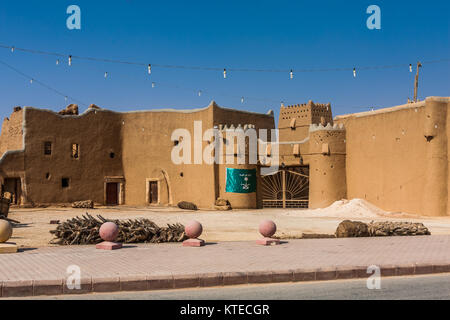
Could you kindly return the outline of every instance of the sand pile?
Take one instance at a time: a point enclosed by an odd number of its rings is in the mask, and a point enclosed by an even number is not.
[[[303,210],[289,211],[286,215],[292,215],[322,217],[362,218],[375,218],[379,217],[390,216],[394,214],[383,210],[370,203],[365,200],[356,198],[356,199],[349,200],[343,199],[335,202],[328,207],[324,208],[309,210]]]

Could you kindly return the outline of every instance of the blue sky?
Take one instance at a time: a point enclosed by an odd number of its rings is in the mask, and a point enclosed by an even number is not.
[[[225,68],[304,69],[405,64],[404,68],[358,71],[355,79],[350,71],[295,73],[292,81],[287,73],[228,72],[227,79],[223,79],[223,72],[154,68],[150,77],[145,66],[122,65],[75,60],[70,68],[65,59],[57,66],[55,57],[32,54],[0,48],[0,60],[70,96],[87,104],[94,103],[102,107],[120,111],[156,108],[193,108],[206,106],[212,99],[223,106],[259,112],[278,111],[280,103],[303,103],[311,100],[322,103],[331,102],[334,115],[367,110],[372,106],[376,108],[402,104],[413,94],[414,73],[409,72],[407,65],[422,61],[450,58],[449,24],[450,1],[222,1],[147,1],[127,0],[107,1],[61,0],[55,1],[0,1],[0,44],[84,56],[125,60],[147,63]],[[3,117],[8,116],[16,105],[28,105],[59,110],[66,105],[65,99],[0,65],[0,112]],[[421,70],[419,99],[432,95],[449,96],[450,62],[425,65]],[[68,30],[66,26],[67,6],[75,4],[81,8],[81,30]],[[381,30],[368,30],[366,9],[371,3],[381,7]],[[152,80],[157,83],[155,88],[151,87]],[[104,78],[104,71],[108,72],[108,79]]]

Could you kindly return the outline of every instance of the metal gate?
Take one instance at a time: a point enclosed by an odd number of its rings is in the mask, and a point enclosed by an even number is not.
[[[263,208],[308,208],[309,196],[309,167],[294,167],[292,168],[280,170],[273,174],[262,176],[262,188]]]

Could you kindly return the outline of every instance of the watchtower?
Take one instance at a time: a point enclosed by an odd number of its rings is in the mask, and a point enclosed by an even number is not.
[[[282,105],[280,109],[279,120],[278,124],[280,141],[301,141],[309,136],[309,128],[311,124],[321,124],[325,127],[328,123],[333,126],[333,121],[331,107],[330,103],[326,104],[318,104],[310,100],[307,104],[303,104],[291,105],[286,107]]]

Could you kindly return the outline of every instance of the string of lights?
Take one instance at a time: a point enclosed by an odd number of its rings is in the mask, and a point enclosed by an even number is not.
[[[199,97],[203,96],[208,95],[212,98],[219,96],[230,98],[236,100],[240,99],[241,105],[248,101],[258,101],[272,104],[295,105],[299,101],[276,100],[263,97],[257,97],[232,95],[227,93],[221,92],[211,92],[206,89],[201,90],[168,83],[158,81],[158,82],[152,80],[151,85],[152,88],[157,88],[162,87],[190,92],[194,94]],[[337,109],[351,109],[365,111],[373,111],[382,107],[374,106],[375,105],[367,106],[361,106],[335,105],[334,108]],[[120,78],[126,78],[131,81],[136,79],[135,78],[125,73],[126,74],[121,74]],[[138,106],[140,107],[135,109],[150,109],[153,107],[148,107]],[[104,71],[99,68],[95,68],[99,73]],[[109,72],[105,72],[105,80]],[[122,107],[114,107],[119,109]],[[412,65],[409,67],[412,68]]]
[[[227,79],[227,71],[260,72],[289,72],[289,78],[294,79],[294,72],[306,72],[345,71],[352,71],[354,78],[357,74],[357,70],[368,70],[385,69],[401,67],[408,67],[410,72],[412,72],[412,64],[403,64],[391,65],[344,68],[312,69],[291,69],[287,70],[267,69],[250,69],[224,68],[198,67],[171,65],[147,64],[136,62],[99,58],[77,56],[38,50],[22,48],[0,44],[0,48],[10,49],[13,54],[16,50],[28,53],[58,57],[56,60],[56,66],[66,59],[68,66],[72,66],[74,59],[108,63],[115,63],[132,65],[145,66],[149,75],[152,75],[152,67],[187,69],[196,70],[223,71],[223,78]],[[79,100],[69,96],[41,81],[33,77],[28,75],[14,67],[0,60],[0,63],[10,69],[29,80],[32,85],[35,82],[45,88],[59,95],[64,97],[66,101],[69,99],[81,105],[87,105]],[[191,91],[199,97],[206,94],[214,95],[207,90],[203,90],[182,87],[182,86],[152,81],[150,86],[154,88],[162,86],[174,89]],[[241,104],[248,100],[259,101],[276,104],[280,103],[290,105],[284,101],[276,101],[272,99],[243,96],[239,96],[222,93],[218,95],[240,100]],[[421,64],[430,64],[450,61],[450,59],[439,59],[421,62]],[[345,107],[351,109],[374,109],[374,107]],[[109,78],[109,72],[102,70],[105,79]]]
[[[64,93],[56,89],[40,80],[25,73],[5,62],[0,60],[0,64],[6,67],[20,75],[30,81],[30,84],[36,83],[58,95],[64,97],[66,103],[70,98],[70,100],[79,104],[87,107],[88,105],[80,100]],[[156,82],[153,81],[151,85],[153,89],[160,86],[174,89],[191,91],[196,93],[199,97],[204,94],[208,94],[209,91],[205,90],[194,90],[191,88],[182,87],[178,85],[174,85],[166,83]],[[280,103],[279,101],[263,98],[248,97],[240,96],[241,103],[244,103],[245,99],[266,102],[275,104]],[[374,106],[369,107],[365,106],[352,106],[354,107],[345,106],[346,109],[374,110]],[[222,93],[219,95],[235,98],[237,98],[237,96]],[[139,107],[145,109],[152,109],[149,107]],[[108,73],[105,72],[104,76],[107,77]],[[283,105],[284,101],[280,101]],[[121,107],[114,107],[119,109]]]
[[[294,68],[286,69],[263,69],[241,68],[227,68],[179,65],[159,64],[120,60],[105,58],[88,57],[40,50],[24,48],[0,44],[0,48],[8,49],[12,52],[19,51],[35,54],[53,56],[67,59],[70,67],[74,59],[97,62],[121,64],[144,66],[150,76],[152,73],[152,68],[181,69],[192,70],[215,71],[219,71],[223,72],[223,78],[226,79],[229,72],[256,72],[279,73],[288,73],[290,79],[294,79],[294,73],[318,72],[349,71],[353,73],[353,77],[356,77],[357,71],[366,70],[378,70],[385,69],[404,68],[412,72],[412,63],[405,63],[388,65],[366,66],[341,67],[329,68],[320,68],[298,69]],[[450,58],[442,58],[442,59],[423,61],[422,64],[432,64],[450,61]],[[56,59],[56,64],[60,64],[60,59]]]
[[[69,99],[81,105],[87,106],[87,104],[73,97],[62,92],[43,82],[37,79],[36,78],[26,74],[25,73],[10,65],[5,62],[0,60],[0,64],[6,67],[20,75],[25,78],[29,80],[31,84],[35,83],[58,95],[63,96],[66,101]]]
[[[13,66],[5,62],[0,60],[0,64],[3,65],[13,71],[25,78],[30,82],[30,84],[36,83],[60,96],[64,97],[65,101],[70,100],[79,104],[80,105],[89,106],[87,104],[78,99],[68,95],[56,89],[33,76],[29,75],[25,73]],[[194,93],[200,97],[200,96],[208,94],[212,96],[214,94],[209,92],[209,90],[197,90],[176,85],[165,83],[153,81],[151,84],[152,88],[164,87],[172,89],[189,91]],[[230,97],[231,98],[240,99],[241,103],[244,103],[245,100],[250,100],[261,101],[269,103],[280,103],[280,101],[264,98],[248,97],[236,96],[223,93],[218,94],[218,95]],[[105,72],[104,74],[105,80],[108,76],[108,72]]]
[[[212,98],[219,96],[226,97],[235,100],[240,100],[242,105],[248,101],[257,101],[265,103],[277,105],[277,104],[290,105],[295,105],[299,101],[277,100],[271,99],[264,97],[254,97],[246,95],[242,96],[230,94],[223,92],[212,92],[207,89],[200,89],[190,88],[176,84],[169,83],[157,81],[151,81],[151,88],[157,88],[161,87],[189,92],[199,97],[206,96],[208,95]],[[350,109],[356,109],[364,111],[367,110],[373,110],[378,107],[372,106],[336,106],[333,108],[343,109],[341,108]],[[125,78],[130,81],[136,80],[135,78],[127,74],[121,74],[120,78]],[[151,107],[147,107],[139,106],[139,109],[151,109]],[[104,72],[99,68],[95,68],[99,73]],[[109,76],[108,72],[104,73]],[[119,109],[121,107],[114,107]]]
[[[229,98],[238,101],[240,101],[242,105],[248,101],[257,101],[266,103],[270,104],[274,104],[287,103],[283,99],[277,100],[265,97],[254,97],[246,95],[239,95],[231,94],[221,91],[215,91],[213,92],[206,88],[200,88],[187,87],[176,84],[152,80],[150,85],[152,89],[156,88],[166,88],[185,91],[190,93],[198,97],[208,96],[214,99],[220,96]],[[114,79],[114,73],[106,72],[102,68],[95,66],[89,68],[93,70],[99,74],[103,74],[105,80]],[[131,81],[135,81],[136,77],[131,75],[127,73],[122,73],[119,77],[123,80]]]

